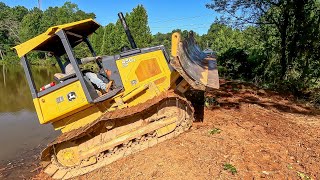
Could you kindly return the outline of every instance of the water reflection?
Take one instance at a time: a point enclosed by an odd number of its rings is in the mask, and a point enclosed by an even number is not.
[[[0,143],[2,147],[0,153],[0,159],[1,161],[14,159],[19,153],[26,149],[35,147],[42,143],[46,143],[54,138],[59,133],[54,131],[51,125],[40,125],[35,111],[29,87],[26,81],[23,69],[21,66],[0,66],[0,92],[1,96],[0,101]],[[52,81],[54,73],[58,71],[55,67],[46,68],[40,67],[32,67],[32,71],[37,89],[46,84]]]
[[[14,112],[19,111],[23,109],[27,109],[34,112],[34,107],[32,101],[30,90],[25,78],[24,72],[22,67],[17,65],[18,66],[1,66],[0,64],[0,68],[2,72],[0,75],[0,93],[3,98],[0,98],[0,112]],[[53,74],[59,70],[54,67],[47,68],[41,67],[32,67],[32,71],[35,83],[38,90],[42,86],[49,83],[53,80]]]

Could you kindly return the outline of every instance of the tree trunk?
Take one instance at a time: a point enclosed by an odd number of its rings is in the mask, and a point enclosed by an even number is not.
[[[284,78],[286,74],[287,67],[286,56],[286,37],[281,36],[281,56],[280,60],[281,66],[281,80],[284,80]]]
[[[103,27],[104,33],[103,32],[102,44],[100,48],[100,54],[104,55],[102,54],[104,54],[104,49],[106,38],[105,40],[106,32],[107,28],[105,27]]]
[[[1,66],[4,68],[2,69],[3,75],[3,82],[5,88],[6,86],[6,78],[5,65]],[[0,52],[1,54],[1,49]]]
[[[281,56],[280,60],[281,68],[281,80],[284,80],[286,74],[287,68],[287,64],[286,51],[287,33],[288,21],[289,15],[287,9],[284,9],[283,16],[283,21],[284,22],[280,23],[280,28],[281,46]]]
[[[2,60],[4,60],[2,50],[0,50],[0,55]]]

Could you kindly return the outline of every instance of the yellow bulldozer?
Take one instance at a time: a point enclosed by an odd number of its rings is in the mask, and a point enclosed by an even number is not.
[[[109,91],[100,94],[97,89],[84,74],[75,55],[74,48],[83,42],[94,56],[97,56],[89,41],[88,37],[101,26],[92,19],[88,19],[76,22],[51,27],[43,33],[21,44],[14,47],[21,60],[30,89],[40,124],[52,124],[55,130],[61,130],[61,134],[42,151],[41,162],[45,173],[55,179],[66,179],[85,174],[119,159],[152,146],[165,140],[175,137],[190,128],[194,119],[194,108],[184,95],[187,90],[194,89],[203,91],[207,88],[219,88],[219,82],[216,59],[203,53],[196,44],[192,33],[182,41],[179,33],[173,33],[172,38],[171,56],[167,53],[163,45],[138,49],[123,16],[121,12],[118,15],[126,33],[132,49],[127,49],[116,55],[102,56],[101,60],[95,62],[100,69],[96,74],[112,84]],[[62,72],[65,72],[61,56],[67,56],[75,72],[54,81],[57,81],[39,92],[34,82],[27,55],[33,51],[52,52]]]

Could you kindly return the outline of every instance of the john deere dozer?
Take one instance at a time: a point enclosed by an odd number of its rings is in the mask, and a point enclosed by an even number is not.
[[[189,88],[203,91],[207,88],[219,88],[218,74],[215,58],[206,56],[195,43],[192,33],[182,41],[179,33],[173,33],[172,38],[171,57],[162,45],[144,48],[138,48],[135,43],[122,14],[118,13],[119,17],[127,35],[131,48],[116,55],[108,56],[102,56],[102,60],[96,62],[100,69],[98,73],[99,77],[103,77],[112,82],[111,90],[103,94],[97,92],[96,88],[84,74],[80,68],[73,49],[81,43],[85,43],[94,57],[96,54],[87,38],[101,26],[92,19],[89,19],[52,27],[45,32],[19,45],[14,47],[21,60],[30,89],[37,114],[41,124],[51,123],[56,130],[61,130],[61,135],[44,149],[41,155],[41,162],[46,173],[55,179],[66,179],[84,174],[106,165],[118,159],[147,148],[165,140],[175,137],[190,128],[192,124],[194,111],[192,104],[183,96]],[[62,73],[65,71],[60,56],[67,56],[75,72],[57,80],[55,84],[41,91],[37,91],[30,68],[27,54],[32,51],[40,51],[51,52],[55,57]]]

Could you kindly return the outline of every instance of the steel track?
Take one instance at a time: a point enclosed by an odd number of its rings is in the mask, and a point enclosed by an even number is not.
[[[109,112],[91,124],[79,129],[60,136],[43,151],[42,158],[45,172],[54,179],[67,179],[81,175],[82,175],[109,164],[121,158],[153,146],[163,141],[177,136],[190,128],[193,121],[193,115],[194,111],[191,103],[184,98],[170,91],[139,105],[129,108]],[[98,148],[98,150],[94,151],[94,155],[81,160],[81,163],[72,167],[68,167],[64,166],[57,160],[56,156],[55,147],[70,142],[81,142],[81,140],[87,138],[88,134],[97,134],[92,138],[83,142],[87,144],[93,143],[98,138],[108,133],[113,134],[112,129],[104,133],[97,133],[105,123],[102,122],[111,121],[120,122],[131,118],[135,119],[137,117],[138,118],[144,117],[143,122],[150,122],[145,125],[134,130],[131,130],[131,134],[144,128],[148,129],[141,134],[136,134],[136,136],[129,137],[120,143],[116,143],[106,148]],[[163,124],[163,122],[171,116],[173,116],[168,114],[168,106],[183,109],[183,113],[188,115],[177,114],[178,118],[175,122],[176,125],[173,131],[167,134],[160,136],[157,135],[157,129],[170,124]],[[90,157],[95,159],[94,163],[90,164]],[[97,146],[101,146],[107,142],[99,142]],[[163,108],[167,108],[164,113],[158,108]],[[159,116],[158,110],[162,115]],[[85,164],[87,160],[89,163]],[[173,104],[177,104],[174,107]],[[48,157],[50,158],[48,162]]]

